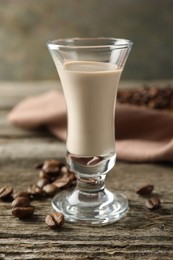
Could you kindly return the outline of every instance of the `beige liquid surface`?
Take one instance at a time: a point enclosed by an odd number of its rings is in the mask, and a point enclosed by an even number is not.
[[[108,63],[80,61],[73,61],[71,62],[66,62],[62,69],[58,69],[59,74],[62,84],[66,101],[68,114],[68,126],[67,149],[70,153],[82,156],[94,156],[103,155],[115,152],[114,113],[114,107],[118,85],[122,70],[116,68],[116,66]]]

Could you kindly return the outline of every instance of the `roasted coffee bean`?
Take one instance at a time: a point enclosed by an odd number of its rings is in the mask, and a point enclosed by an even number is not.
[[[59,189],[57,189],[59,188],[52,184],[48,184],[44,186],[43,189],[43,190],[46,194],[46,195],[51,197],[55,195]]]
[[[63,189],[71,186],[75,184],[76,182],[76,178],[74,173],[68,170],[69,171],[65,171],[65,169],[63,174],[64,175],[62,175],[55,180],[52,184],[53,184],[57,187]]]
[[[154,185],[146,185],[142,187],[137,190],[136,193],[142,196],[147,196],[151,194],[154,189]]]
[[[155,98],[159,93],[159,88],[155,87],[152,87],[148,88],[148,93],[150,97]]]
[[[29,186],[28,189],[29,194],[34,198],[38,198],[43,197],[44,193],[41,188],[34,184],[33,184]]]
[[[69,169],[68,170],[67,166],[62,166],[60,170],[60,174],[64,174],[68,173]]]
[[[29,206],[27,207],[16,207],[12,208],[12,214],[16,217],[20,219],[26,219],[32,217],[34,213],[34,208],[33,206]]]
[[[53,182],[52,184],[58,188],[61,189],[68,187],[69,187],[70,182],[71,182],[69,178],[67,179],[60,179]]]
[[[64,225],[64,220],[65,222],[64,215],[60,212],[53,212],[52,215],[58,226],[60,227]]]
[[[48,174],[42,170],[39,172],[39,177],[40,179],[45,178],[46,179],[50,179],[50,176],[46,175]]]
[[[39,173],[39,177],[40,179],[44,178],[49,180],[49,182],[51,182],[55,180],[60,174],[59,170],[58,172],[44,172],[42,169]]]
[[[72,181],[72,179],[76,179],[74,172],[70,171],[67,166],[63,166],[60,171],[60,178],[63,178],[65,175],[65,179],[67,177],[71,179]]]
[[[24,192],[17,192],[13,194],[13,199],[16,199],[18,197],[25,197],[29,199],[30,198],[30,194],[28,192],[22,191]]]
[[[13,191],[13,188],[10,186],[7,186],[0,188],[0,199],[5,200],[10,199]]]
[[[43,165],[43,163],[40,163],[36,165],[35,168],[38,169],[42,169]]]
[[[75,175],[74,172],[69,172],[69,177],[70,181],[76,181],[77,180]]]
[[[161,203],[159,198],[157,197],[151,197],[153,198],[149,198],[146,202],[145,204],[147,208],[151,210],[158,209],[159,208]]]
[[[62,213],[58,212],[54,212],[52,213],[47,215],[45,219],[46,224],[50,227],[53,228],[58,228],[63,226],[64,224],[64,215]]]
[[[42,178],[40,179],[39,179],[36,185],[38,185],[36,186],[42,189],[45,185],[46,185],[50,183],[50,181],[46,178]]]
[[[27,197],[17,197],[17,198],[13,200],[12,205],[12,207],[25,207],[29,206],[30,202],[29,198]]]
[[[62,164],[63,163],[58,162],[60,161],[54,160],[46,160],[43,165],[42,170],[47,173],[58,173]]]

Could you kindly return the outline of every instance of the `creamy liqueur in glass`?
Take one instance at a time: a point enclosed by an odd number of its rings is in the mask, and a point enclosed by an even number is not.
[[[68,124],[67,147],[68,152],[76,155],[85,156],[92,156],[108,154],[115,152],[114,114],[114,109],[117,89],[122,70],[117,68],[115,65],[109,63],[80,61],[65,62],[62,69],[58,69],[59,74],[62,84],[68,111]]]

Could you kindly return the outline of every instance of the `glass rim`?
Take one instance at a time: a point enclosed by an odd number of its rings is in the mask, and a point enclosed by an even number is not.
[[[47,46],[51,49],[58,50],[59,48],[72,49],[89,49],[112,48],[110,49],[128,48],[132,46],[133,44],[133,42],[127,39],[122,38],[104,37],[97,37],[93,38],[87,37],[89,38],[77,37],[73,37],[69,38],[63,38],[51,40],[47,41]],[[87,44],[78,44],[81,42],[85,43]],[[101,44],[96,44],[96,42],[100,43]],[[94,43],[95,41],[95,45],[90,43]],[[105,44],[102,43],[105,42]],[[73,44],[77,43],[76,44],[76,45]]]

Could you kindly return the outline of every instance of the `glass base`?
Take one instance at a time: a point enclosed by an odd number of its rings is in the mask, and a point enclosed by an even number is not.
[[[122,218],[127,213],[128,209],[128,201],[125,196],[117,192],[111,192],[106,189],[94,193],[90,193],[82,192],[76,189],[72,192],[64,191],[60,193],[54,197],[52,202],[52,206],[55,211],[59,211],[63,213],[65,217],[66,221],[75,223],[79,224],[92,225],[103,225],[115,222]]]

